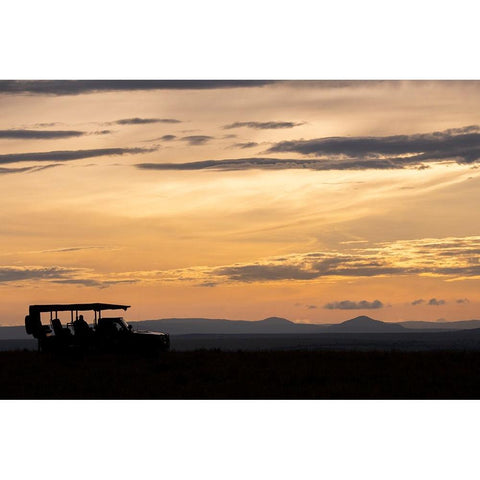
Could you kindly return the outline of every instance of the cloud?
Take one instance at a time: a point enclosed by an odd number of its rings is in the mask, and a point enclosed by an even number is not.
[[[30,167],[10,168],[0,167],[0,175],[4,174],[25,173],[31,173],[36,172],[55,167],[62,166],[59,164],[48,164],[50,165],[34,166]]]
[[[0,266],[0,283],[25,280],[43,280],[62,279],[76,273],[83,272],[85,269],[72,268],[68,268],[56,266],[47,267],[41,266],[26,266],[22,267],[16,266]]]
[[[257,169],[268,170],[307,169],[320,171],[335,170],[381,169],[387,169],[404,168],[403,166],[395,164],[388,160],[366,161],[361,161],[357,160],[349,161],[310,160],[306,159],[285,159],[261,157],[251,157],[247,158],[218,160],[207,160],[183,163],[143,163],[135,165],[138,168],[156,170],[199,170],[234,171]]]
[[[304,125],[304,122],[297,123],[293,122],[284,122],[272,121],[266,122],[248,121],[246,122],[236,122],[223,126],[224,129],[229,129],[245,127],[255,129],[279,129],[292,128],[296,126]]]
[[[428,305],[433,306],[438,306],[443,305],[447,302],[446,301],[441,299],[439,300],[435,299],[437,298],[432,298],[428,301]]]
[[[321,171],[367,170],[386,170],[410,168],[423,168],[423,163],[411,161],[405,163],[391,160],[392,159],[360,160],[296,159],[286,159],[262,157],[250,157],[246,158],[217,160],[209,160],[181,163],[142,163],[135,165],[137,168],[155,170],[187,170],[191,171],[198,170],[230,171],[259,170],[282,170],[299,169]]]
[[[0,167],[0,175],[7,174],[22,173],[26,172],[31,171],[33,167],[14,168],[10,168]]]
[[[306,305],[306,308],[309,309],[315,309],[318,307],[315,305]]]
[[[61,279],[59,280],[52,280],[53,283],[62,284],[78,285],[82,286],[91,287],[95,287],[103,289],[114,285],[121,284],[133,284],[139,282],[136,280],[122,280],[102,281],[91,279]]]
[[[92,135],[104,135],[114,133],[110,130],[99,130],[101,131],[96,131],[90,132],[87,134]]]
[[[88,134],[82,131],[68,130],[40,130],[18,129],[10,129],[8,130],[0,130],[0,138],[7,139],[56,139],[76,137],[82,136]]]
[[[189,145],[194,146],[203,145],[209,142],[214,137],[203,135],[193,135],[191,136],[186,136],[181,138],[180,140],[187,142]]]
[[[177,138],[176,137],[175,135],[165,135],[161,137],[160,136],[159,140],[166,141],[172,141]]]
[[[133,118],[120,119],[112,123],[122,125],[137,125],[142,124],[163,123],[167,123],[171,124],[176,123],[181,123],[181,121],[176,119],[168,118],[140,118],[137,117]]]
[[[199,284],[196,286],[204,287],[208,287],[212,288],[217,286],[218,284],[215,282],[203,282]]]
[[[106,273],[98,273],[86,268],[0,266],[0,282],[40,279],[65,283],[80,283],[86,279],[92,285],[93,280],[107,286],[122,282],[140,282],[152,285],[160,283],[174,282],[189,283],[195,286],[213,286],[240,283],[276,282],[289,281],[308,282],[332,278],[341,279],[412,275],[443,278],[448,281],[460,280],[470,278],[480,278],[480,266],[477,255],[471,253],[480,249],[480,236],[475,237],[450,237],[438,239],[431,238],[380,243],[353,247],[346,251],[331,250],[289,254],[278,257],[266,257],[255,261],[219,266],[194,266],[180,269]],[[447,304],[445,300],[431,298],[428,302],[422,299],[418,299],[411,303],[437,306]],[[361,308],[382,308],[377,300],[370,302],[351,302]],[[333,302],[332,305],[349,306],[341,302]],[[71,249],[87,247],[66,247],[66,251]]]
[[[110,249],[110,247],[100,246],[79,246],[77,247],[69,247],[54,249],[44,250],[37,252],[30,252],[33,253],[62,253],[78,251],[97,249]]]
[[[465,298],[463,299],[457,299],[456,302],[458,304],[466,304],[470,303],[469,299]]]
[[[250,265],[229,266],[217,268],[213,273],[219,276],[229,277],[229,280],[244,282],[260,281],[291,280],[309,280],[319,277],[319,272],[315,270],[309,270],[297,265],[279,264],[254,264]]]
[[[476,125],[450,129],[439,132],[433,132],[424,134],[400,135],[380,137],[331,137],[303,140],[283,141],[275,144],[268,149],[267,153],[298,153],[304,155],[314,155],[318,157],[323,157],[345,159],[365,159],[375,161],[382,159],[389,159],[394,163],[400,165],[418,164],[425,161],[437,161],[445,159],[453,159],[463,163],[470,163],[480,159],[480,127]]]
[[[246,142],[244,143],[237,143],[232,145],[232,147],[234,147],[244,149],[255,147],[259,145],[257,142]]]
[[[0,284],[5,284],[15,282],[46,281],[58,284],[66,284],[90,287],[105,288],[119,284],[132,284],[141,281],[136,278],[107,278],[98,276],[91,269],[72,267],[68,268],[57,266],[0,266]]]
[[[418,299],[413,301],[412,300],[411,305],[415,306],[418,305],[425,303],[425,300],[423,299]]]
[[[375,300],[371,302],[364,300],[358,302],[346,300],[342,301],[328,303],[323,307],[326,309],[354,310],[361,309],[376,309],[383,308],[384,304],[379,300]]]
[[[277,82],[270,80],[0,80],[0,93],[7,94],[52,95],[74,95],[103,92],[120,92],[144,90],[199,90],[214,89],[263,87]]]
[[[79,150],[50,151],[46,152],[14,153],[12,154],[0,154],[0,164],[4,164],[22,162],[37,161],[41,162],[48,161],[52,161],[63,162],[82,159],[105,156],[130,155],[146,153],[156,151],[156,148],[105,148],[103,149]]]
[[[480,264],[476,261],[478,256],[472,253],[480,248],[480,236],[451,238],[408,240],[365,246],[352,247],[349,251],[326,251],[292,254],[280,257],[268,257],[251,262],[213,267],[197,267],[159,272],[156,277],[164,281],[177,281],[214,282],[220,284],[289,281],[313,281],[325,278],[359,278],[412,275],[445,278],[450,281],[466,278],[480,277]],[[432,299],[428,302],[418,298],[411,303],[416,306],[425,303],[431,305],[447,303],[443,300]]]

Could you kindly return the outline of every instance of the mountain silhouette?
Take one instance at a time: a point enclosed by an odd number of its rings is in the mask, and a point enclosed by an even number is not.
[[[305,333],[320,333],[326,331],[328,327],[324,325],[306,324],[298,324],[281,317],[269,317],[262,320],[255,321],[216,319],[194,318],[175,318],[137,322],[130,322],[135,327],[163,331],[172,335],[191,334],[282,334]]]
[[[339,324],[330,326],[328,330],[332,332],[357,333],[393,332],[405,332],[409,330],[404,327],[395,323],[388,323],[373,319],[367,316],[359,316],[343,322]]]
[[[367,316],[359,316],[338,324],[319,324],[297,323],[281,317],[272,316],[264,319],[255,321],[199,318],[170,318],[154,320],[130,321],[134,328],[165,332],[174,335],[204,334],[213,335],[237,334],[241,335],[295,334],[342,333],[387,333],[404,332],[469,330],[480,327],[480,320],[474,320],[451,322],[410,321],[395,323],[389,323],[373,319]],[[6,326],[0,328],[0,340],[17,339],[32,339],[26,334],[24,326]]]

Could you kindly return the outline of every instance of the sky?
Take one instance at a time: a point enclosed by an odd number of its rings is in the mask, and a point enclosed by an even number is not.
[[[275,315],[298,322],[333,323],[364,314],[383,321],[427,320],[440,322],[478,318],[480,267],[480,175],[480,82],[470,81],[12,81],[0,81],[0,194],[3,207],[0,211],[0,325],[22,324],[29,304],[99,302],[133,305],[125,316],[130,320],[176,317],[202,317],[256,320]]]

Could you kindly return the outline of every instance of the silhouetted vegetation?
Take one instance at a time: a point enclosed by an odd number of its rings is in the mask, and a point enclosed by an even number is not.
[[[288,351],[224,352],[217,350],[199,350],[191,352],[171,352],[155,358],[134,356],[69,354],[61,357],[29,351],[0,352],[0,397],[22,399],[476,399],[480,398],[480,352],[470,351],[389,352],[369,351]]]

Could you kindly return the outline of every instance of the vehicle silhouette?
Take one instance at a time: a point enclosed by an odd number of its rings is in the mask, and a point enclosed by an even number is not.
[[[133,352],[152,353],[168,351],[170,346],[169,334],[142,330],[135,330],[121,317],[102,317],[102,311],[107,310],[127,310],[131,306],[100,303],[91,303],[87,304],[63,304],[29,305],[29,313],[25,318],[25,326],[26,332],[38,340],[38,349],[43,352],[62,351],[73,349],[89,350],[104,352]],[[89,312],[94,312],[94,321],[91,328],[79,312]],[[58,312],[70,312],[70,320],[64,326],[58,316]],[[50,325],[42,325],[41,313],[50,313]]]

